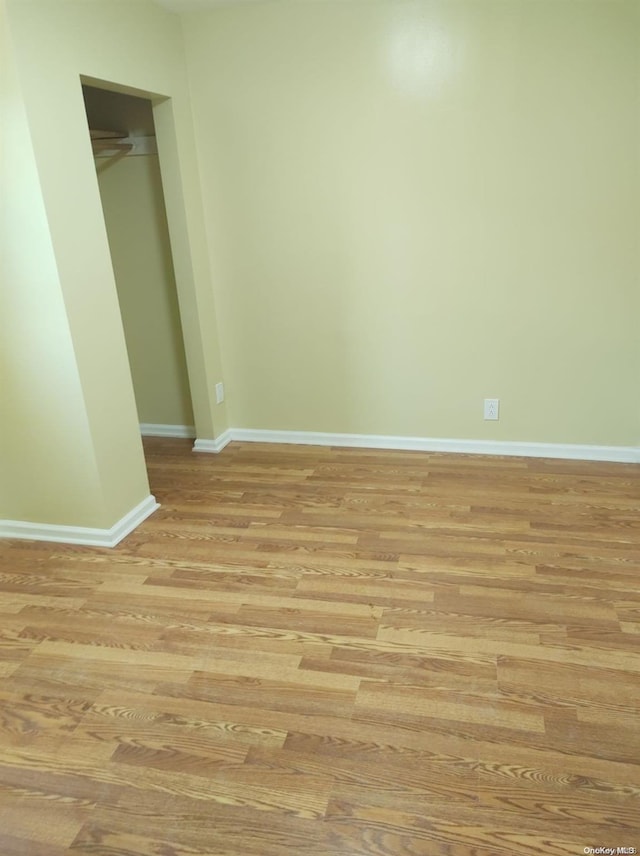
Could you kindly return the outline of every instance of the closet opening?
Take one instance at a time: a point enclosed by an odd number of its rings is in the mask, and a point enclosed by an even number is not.
[[[145,436],[195,437],[195,424],[183,334],[157,147],[152,103],[151,99],[82,83],[82,89],[125,337],[141,433]]]

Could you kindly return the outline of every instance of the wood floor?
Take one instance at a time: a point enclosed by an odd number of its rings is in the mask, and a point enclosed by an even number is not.
[[[163,507],[114,550],[12,541],[0,544],[0,856],[494,856],[518,854],[582,854],[599,847],[640,848],[640,476],[635,465],[589,463],[233,443],[218,456],[191,453],[189,440],[151,440],[146,443],[151,487]]]

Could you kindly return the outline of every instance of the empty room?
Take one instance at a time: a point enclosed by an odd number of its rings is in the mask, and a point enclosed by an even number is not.
[[[558,856],[636,853],[640,848],[640,336],[640,4],[635,0],[0,0],[0,855],[7,856]]]

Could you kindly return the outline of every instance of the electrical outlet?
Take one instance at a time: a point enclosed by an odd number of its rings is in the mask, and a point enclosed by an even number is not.
[[[495,421],[499,420],[499,405],[500,403],[499,399],[488,399],[484,399],[484,420]]]
[[[215,384],[216,403],[221,404],[224,400],[224,387],[222,382],[220,382]]]

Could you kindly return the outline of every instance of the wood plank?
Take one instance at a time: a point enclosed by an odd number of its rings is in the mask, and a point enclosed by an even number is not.
[[[113,550],[20,541],[0,542],[0,852],[5,856],[286,856],[298,852],[314,856],[574,856],[589,846],[639,846],[640,838],[640,470],[636,465],[241,443],[232,443],[219,455],[193,455],[187,440],[144,439],[151,486],[163,507]]]

